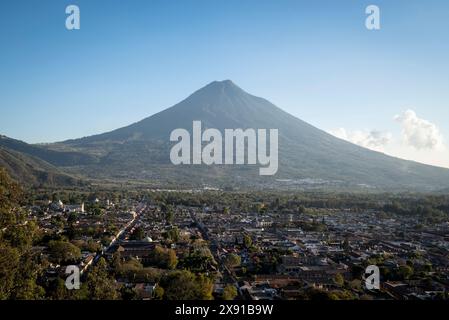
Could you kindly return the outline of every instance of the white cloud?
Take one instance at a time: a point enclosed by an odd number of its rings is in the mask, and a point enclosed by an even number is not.
[[[406,145],[411,146],[419,150],[424,149],[431,149],[431,150],[443,147],[443,138],[438,127],[434,124],[426,120],[419,118],[413,110],[407,110],[400,115],[397,115],[393,118],[402,125],[402,137],[403,141]]]
[[[434,124],[426,120],[419,118],[413,110],[407,110],[400,115],[395,116],[394,119],[401,125],[402,131],[402,138],[394,136],[389,132],[374,130],[369,131],[365,130],[349,130],[342,128],[327,131],[332,135],[369,149],[382,152],[389,155],[426,164],[449,168],[449,149],[444,144],[443,137],[438,127]]]
[[[388,132],[384,132],[376,130],[366,131],[357,130],[351,131],[344,128],[339,128],[328,132],[337,137],[348,141],[361,146],[367,148],[374,150],[383,152],[385,147],[390,143],[392,139],[392,135]]]

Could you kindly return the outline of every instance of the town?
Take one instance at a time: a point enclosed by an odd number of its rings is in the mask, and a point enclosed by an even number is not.
[[[123,192],[63,192],[35,196],[25,208],[27,226],[33,225],[35,237],[31,245],[32,261],[38,271],[34,280],[39,288],[36,298],[62,299],[146,299],[295,300],[332,299],[341,300],[407,300],[414,299],[425,300],[448,299],[449,279],[449,228],[447,196],[424,198],[415,195],[415,200],[382,195],[358,195],[288,194],[244,192],[236,193],[213,190],[191,190],[183,191],[146,190]],[[80,267],[82,276],[80,290],[69,290],[64,287],[65,267],[74,264]],[[363,280],[365,269],[370,264],[380,268],[380,290],[367,289]],[[403,205],[413,203],[413,208]]]

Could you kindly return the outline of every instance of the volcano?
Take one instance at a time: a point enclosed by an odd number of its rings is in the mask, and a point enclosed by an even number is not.
[[[193,186],[207,185],[221,187],[290,188],[309,188],[324,187],[357,189],[366,188],[381,190],[430,191],[449,188],[449,170],[400,159],[361,147],[335,137],[289,114],[263,98],[249,94],[229,80],[212,82],[192,94],[184,100],[173,106],[131,125],[107,133],[60,142],[45,147],[52,151],[65,152],[84,156],[79,164],[71,164],[64,167],[68,172],[84,175],[89,178],[101,179],[136,180],[160,185]],[[223,132],[226,129],[279,129],[279,168],[275,176],[259,176],[257,166],[247,165],[173,165],[170,161],[170,148],[174,145],[170,140],[170,133],[177,128],[192,129],[192,121],[201,121],[204,128],[215,128]]]

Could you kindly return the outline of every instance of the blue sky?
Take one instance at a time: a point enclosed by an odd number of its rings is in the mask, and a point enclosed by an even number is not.
[[[132,123],[175,104],[197,89],[214,80],[231,79],[248,92],[266,98],[290,113],[322,129],[333,132],[345,132],[344,138],[350,140],[358,134],[363,138],[374,130],[390,137],[386,145],[374,146],[383,152],[428,163],[449,166],[449,152],[446,147],[449,136],[449,2],[412,0],[372,1],[203,0],[164,1],[74,0],[19,0],[0,2],[0,133],[29,142],[50,142],[96,134]],[[426,123],[430,123],[442,139],[443,149],[416,147],[414,131],[425,136]],[[65,7],[70,4],[78,5],[81,12],[81,30],[68,31],[65,27]],[[382,30],[370,31],[365,28],[365,7],[371,4],[379,5]],[[419,120],[428,121],[417,129],[404,127],[408,122],[393,119],[411,109]]]

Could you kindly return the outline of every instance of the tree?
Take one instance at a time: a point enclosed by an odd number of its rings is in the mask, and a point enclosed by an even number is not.
[[[0,276],[0,299],[38,299],[44,296],[43,288],[36,284],[36,280],[40,270],[35,260],[36,257],[29,250],[33,242],[38,229],[34,222],[25,221],[19,205],[19,201],[22,196],[22,191],[18,184],[10,178],[5,169],[0,168]]]
[[[23,213],[20,207],[20,201],[23,196],[23,192],[19,185],[10,178],[5,169],[0,168],[0,227],[2,240],[6,240],[12,247],[16,247],[23,250],[31,246],[38,230],[36,224],[32,221],[26,221]]]
[[[345,237],[345,238],[342,244],[342,248],[343,248],[345,252],[349,252],[350,250],[350,246],[348,237]]]
[[[20,199],[22,198],[23,194],[22,190],[18,184],[11,179],[7,172],[5,168],[0,168],[0,230],[13,225],[18,222],[17,219],[18,218],[15,212],[19,205]]]
[[[172,224],[174,218],[174,214],[171,208],[169,209],[168,210],[165,215],[166,219],[166,221],[168,224]]]
[[[168,300],[208,300],[212,299],[213,281],[209,278],[202,274],[196,276],[188,270],[177,270],[169,273],[161,279],[161,284],[164,289],[164,298]]]
[[[43,288],[37,284],[37,279],[42,270],[36,261],[38,257],[29,250],[21,253],[17,248],[13,248],[4,244],[0,244],[0,280],[0,299],[24,299],[28,300],[33,299],[39,299],[44,297],[45,292]]]
[[[85,285],[87,287],[88,295],[89,299],[96,300],[114,300],[118,299],[120,295],[115,284],[115,279],[108,274],[107,265],[106,261],[102,256],[98,262],[92,269],[88,274],[87,279]]]
[[[135,289],[136,288],[132,288],[125,286],[123,286],[120,290],[120,292],[122,300],[134,300],[138,299],[138,294]]]
[[[214,258],[209,248],[201,246],[186,256],[184,256],[181,262],[181,267],[192,271],[201,272],[206,272],[212,269],[217,263]]]
[[[358,291],[362,290],[362,284],[361,280],[357,279],[353,279],[355,280],[350,281],[348,285],[352,290]]]
[[[337,273],[334,278],[334,280],[335,284],[336,284],[341,287],[344,285],[344,280],[343,276],[339,273]]]
[[[76,246],[68,242],[64,241],[57,241],[53,240],[48,243],[51,261],[58,263],[58,264],[63,263],[73,263],[78,261],[81,257],[81,253],[80,249]]]
[[[234,300],[238,293],[236,287],[232,285],[227,285],[224,289],[222,295],[222,299],[225,300]]]
[[[16,275],[18,270],[18,266],[20,257],[19,251],[15,248],[13,248],[8,245],[4,244],[0,244],[0,300],[8,299],[9,298],[14,287]]]
[[[17,248],[21,250],[29,249],[32,245],[34,240],[38,234],[38,227],[34,221],[25,221],[27,222],[18,223],[11,225],[4,231],[3,236],[4,239],[9,241],[10,245]]]
[[[239,266],[240,266],[241,262],[241,257],[235,254],[230,254],[226,256],[225,261],[225,265],[229,268],[233,268]]]
[[[167,224],[172,224],[174,218],[174,214],[173,209],[171,205],[167,205],[164,201],[161,206],[161,210],[164,215]]]
[[[164,289],[160,286],[158,284],[154,290],[154,294],[153,298],[156,300],[162,300],[164,296]]]
[[[100,207],[96,206],[94,207],[93,207],[91,211],[92,215],[99,216],[103,214],[103,210]]]
[[[150,256],[150,260],[152,264],[158,266],[162,268],[175,269],[178,263],[178,258],[177,260],[176,252],[172,249],[168,249],[158,246],[156,246]]]
[[[178,242],[180,237],[179,230],[177,227],[172,227],[166,234],[166,238],[170,240],[175,243],[177,243]]]
[[[117,262],[115,258],[114,257],[113,264],[113,265],[115,273],[121,276],[125,276],[131,279],[134,279],[136,275],[139,271],[143,269],[143,264],[142,266],[141,262],[134,258],[122,263],[120,262],[118,266],[117,267]]]
[[[249,249],[252,245],[252,238],[248,235],[246,233],[243,237],[243,241],[245,248]]]
[[[177,258],[176,253],[173,249],[169,249],[168,251],[167,258],[167,268],[171,269],[175,269],[178,263],[178,259]]]
[[[77,221],[78,219],[78,215],[76,213],[72,212],[72,214],[71,212],[67,218],[67,223],[71,224]]]
[[[413,274],[413,268],[411,266],[405,265],[403,265],[399,267],[398,272],[399,276],[403,279],[409,279]]]

